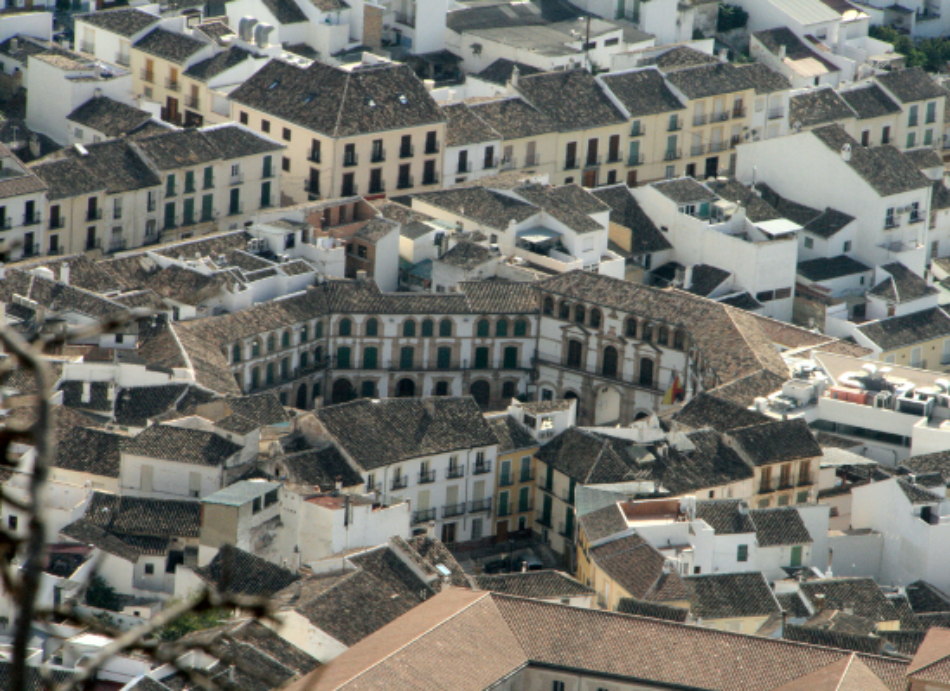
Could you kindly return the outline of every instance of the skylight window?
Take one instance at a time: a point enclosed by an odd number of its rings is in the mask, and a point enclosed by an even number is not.
[[[399,94],[398,98],[401,104],[406,105],[408,104],[408,100],[406,96],[403,94]]]
[[[280,80],[278,79],[272,82],[268,87],[269,91],[275,89],[280,84]]]
[[[374,108],[375,108],[377,104],[373,98],[368,98],[367,101],[369,107]]]
[[[314,100],[317,94],[311,93],[304,97],[304,104],[308,104]]]

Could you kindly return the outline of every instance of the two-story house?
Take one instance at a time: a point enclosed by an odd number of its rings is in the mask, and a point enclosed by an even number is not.
[[[315,413],[322,432],[332,440],[351,464],[365,474],[367,491],[376,491],[384,504],[408,501],[413,509],[413,526],[419,530],[433,529],[446,544],[480,539],[492,534],[492,502],[494,494],[494,465],[497,461],[499,441],[472,398],[435,397],[422,399],[361,400],[321,409]]]
[[[42,217],[49,191],[47,183],[26,165],[7,147],[0,143],[0,225],[2,242],[0,249],[9,259],[33,257],[42,253],[45,247],[58,247],[51,238],[47,241],[47,234]]]
[[[183,94],[183,73],[196,64],[214,56],[214,47],[210,41],[199,39],[185,33],[181,29],[177,31],[162,27],[157,27],[145,34],[132,45],[130,51],[130,67],[133,76],[132,93],[161,106],[161,119],[176,125],[194,126],[202,124],[192,116],[187,116],[183,100],[188,94]]]
[[[339,68],[316,61],[304,68],[275,58],[231,94],[233,120],[289,145],[282,163],[285,183],[284,195],[296,202],[326,197],[349,197],[358,194],[371,198],[439,188],[443,182],[440,169],[445,145],[445,115],[410,67],[365,57],[363,62]]]

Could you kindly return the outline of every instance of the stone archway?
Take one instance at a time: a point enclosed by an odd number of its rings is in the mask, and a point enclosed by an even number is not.
[[[482,407],[486,407],[489,405],[491,397],[491,387],[489,382],[485,380],[477,380],[470,385],[470,393],[473,397],[478,405]]]
[[[303,410],[307,409],[307,385],[304,383],[299,386],[297,392],[295,408]]]
[[[395,397],[415,397],[415,383],[412,379],[404,378],[397,383]]]
[[[348,402],[356,398],[356,392],[352,384],[348,379],[342,378],[337,380],[333,383],[332,390],[332,403],[335,404]]]

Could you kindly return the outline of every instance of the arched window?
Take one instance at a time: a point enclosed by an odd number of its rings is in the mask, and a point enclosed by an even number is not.
[[[251,389],[254,390],[258,389],[260,386],[260,369],[256,367],[251,370]]]
[[[361,391],[360,395],[364,398],[375,398],[376,387],[374,382],[370,381],[364,381],[361,385]]]
[[[352,321],[348,318],[344,318],[339,322],[338,333],[339,336],[350,336],[352,331]]]
[[[554,313],[554,300],[549,296],[544,298],[543,305],[543,314],[545,315],[552,316]]]
[[[570,304],[566,302],[561,302],[559,306],[559,318],[563,320],[568,320],[570,317]]]
[[[602,320],[602,314],[599,309],[593,308],[590,314],[589,323],[592,328],[600,328]]]
[[[266,384],[269,385],[273,384],[275,379],[275,367],[273,362],[271,362],[266,364]]]
[[[528,329],[528,321],[523,318],[518,318],[514,324],[514,337],[523,337],[527,335]]]
[[[445,318],[441,320],[439,327],[439,335],[442,337],[451,337],[453,330],[453,325],[451,319]]]
[[[299,365],[301,370],[305,370],[309,364],[309,354],[306,352],[302,352],[299,357]]]
[[[639,382],[642,386],[653,387],[654,373],[654,363],[652,359],[648,358],[642,358],[640,361],[640,367]]]
[[[252,358],[256,358],[260,356],[261,347],[261,343],[258,339],[252,342],[251,354]]]
[[[625,331],[625,335],[629,337],[637,337],[637,327],[638,323],[636,319],[632,318],[628,318],[626,322]]]
[[[583,345],[581,341],[572,339],[568,342],[567,365],[569,367],[576,367],[578,368],[582,366],[583,352]]]
[[[378,335],[378,327],[379,323],[376,318],[369,318],[366,322],[365,332],[366,336],[370,336],[374,337]]]
[[[285,358],[281,360],[280,367],[281,378],[284,380],[290,379],[290,358]]]
[[[300,336],[300,342],[305,343],[309,340],[309,327],[307,324],[303,324],[301,329]]]
[[[408,320],[403,323],[403,337],[416,337],[416,322],[412,320]]]
[[[435,383],[434,396],[447,396],[449,393],[449,383],[445,381],[440,381]]]
[[[276,337],[273,333],[268,335],[267,342],[267,348],[268,352],[273,352],[276,348]]]
[[[320,366],[323,361],[323,353],[322,346],[317,346],[313,352],[314,358],[314,362],[315,366]]]
[[[378,351],[376,347],[366,347],[363,352],[363,368],[369,370],[374,370],[378,368]]]
[[[579,304],[575,306],[574,319],[575,323],[584,324],[586,317],[586,308],[582,305]]]
[[[649,342],[653,341],[653,326],[649,323],[645,323],[643,326],[641,340]]]
[[[618,352],[616,348],[612,346],[607,346],[604,350],[602,364],[602,375],[609,377],[616,377],[618,374]]]
[[[516,397],[517,393],[517,382],[509,380],[502,383],[502,398],[506,400]]]
[[[665,326],[660,326],[658,333],[658,343],[665,346],[669,345],[669,329]]]
[[[234,344],[232,351],[232,362],[235,364],[240,363],[242,358],[241,348],[240,344]]]
[[[337,347],[336,362],[337,369],[351,369],[351,355],[352,351],[350,347],[346,346]]]
[[[318,398],[322,393],[322,383],[318,381],[314,383],[313,388],[312,394],[314,399]]]
[[[490,403],[491,397],[491,386],[489,382],[484,380],[477,380],[470,385],[470,393],[478,405],[485,408]]]
[[[674,332],[674,338],[673,347],[678,350],[685,350],[685,332],[678,330]]]
[[[496,324],[496,337],[508,337],[508,321],[505,319],[500,319]]]
[[[422,337],[432,337],[434,334],[434,320],[428,318],[422,321],[421,332]]]
[[[486,337],[490,336],[490,323],[488,319],[480,319],[477,324],[477,329],[476,333],[478,337]]]
[[[282,335],[282,339],[281,344],[282,348],[289,348],[291,345],[291,335],[289,331],[285,331]]]
[[[315,326],[315,338],[323,338],[323,321],[318,321]]]

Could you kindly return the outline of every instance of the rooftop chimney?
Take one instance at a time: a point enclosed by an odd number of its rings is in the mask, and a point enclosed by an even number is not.
[[[517,65],[513,66],[511,75],[510,79],[512,87],[517,88],[519,83],[520,71]]]
[[[783,44],[779,46],[778,58],[783,61],[786,57],[787,47]]]
[[[61,266],[60,271],[60,282],[64,284],[69,285],[70,277],[70,268],[68,262],[64,262]]]

